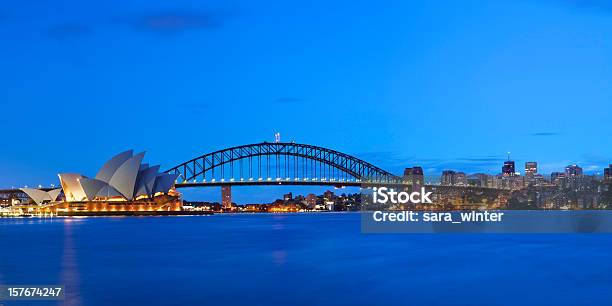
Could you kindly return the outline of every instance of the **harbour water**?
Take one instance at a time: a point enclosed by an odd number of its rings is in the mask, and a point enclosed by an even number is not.
[[[117,217],[0,219],[0,284],[65,284],[66,296],[64,301],[0,301],[1,305],[313,305],[612,305],[612,234],[361,234],[359,213],[298,214],[234,214],[180,217]]]

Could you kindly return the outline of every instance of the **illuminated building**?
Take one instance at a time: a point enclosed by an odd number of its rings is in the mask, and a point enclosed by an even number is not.
[[[483,187],[487,187],[487,183],[489,179],[489,175],[482,173],[477,173],[475,174],[469,175],[467,178],[468,185],[472,186]]]
[[[324,199],[327,200],[333,200],[334,198],[334,193],[332,191],[328,190],[324,192]]]
[[[314,209],[316,205],[317,199],[317,198],[315,194],[308,194],[306,197],[306,204],[309,209]]]
[[[174,183],[179,174],[158,173],[159,166],[150,166],[142,162],[145,152],[133,156],[133,150],[128,150],[113,157],[102,166],[94,178],[74,173],[62,173],[58,175],[62,188],[51,190],[47,192],[37,189],[25,188],[21,189],[39,206],[45,204],[41,209],[47,212],[56,213],[122,211],[181,210],[180,195],[174,189]],[[57,200],[63,192],[62,200]]]
[[[525,165],[525,176],[532,176],[536,174],[537,174],[537,162],[526,162]]]
[[[463,172],[457,172],[454,177],[453,181],[453,185],[456,186],[466,186],[468,185],[467,181],[467,177],[465,173]]]
[[[290,193],[284,195],[283,198],[284,201],[291,201],[293,199],[291,191]]]
[[[565,183],[561,187],[573,189],[575,191],[583,190],[587,188],[588,182],[588,177],[584,176],[582,168],[574,164],[572,165],[568,165],[565,169]]]
[[[551,175],[551,182],[555,182],[556,181],[561,177],[565,177],[565,174],[561,172],[552,172]]]
[[[565,173],[561,172],[552,172],[551,175],[551,183],[552,183],[558,186],[565,187],[567,184],[567,177]]]
[[[225,209],[229,209],[233,206],[232,205],[231,186],[222,186],[222,207]]]
[[[455,171],[451,170],[445,170],[442,172],[441,179],[441,185],[453,185],[453,176],[455,175]]]
[[[525,178],[524,182],[528,185],[540,185],[543,181],[543,176],[539,175],[537,172],[537,162],[526,162],[525,165],[524,174],[525,172]]]
[[[159,166],[151,166],[141,163],[144,157],[145,153],[134,155],[132,150],[118,154],[103,165],[94,178],[89,178],[80,174],[68,173],[58,174],[66,202],[95,201],[102,200],[129,201],[146,198],[152,198],[157,194],[167,194],[173,187],[178,174],[174,174],[158,173]]]
[[[543,175],[541,174],[534,174],[532,178],[530,179],[529,183],[538,186],[540,186],[545,184],[545,180]]]
[[[409,184],[413,186],[413,188],[415,187],[424,185],[424,173],[422,167],[420,167],[416,166],[416,167],[409,168],[405,168],[403,177],[403,181],[405,184]]]
[[[441,181],[441,185],[456,186],[467,186],[468,184],[468,180],[466,174],[463,172],[457,172],[450,170],[446,170],[442,172]]]
[[[515,162],[510,160],[506,160],[508,161],[505,161],[503,166],[502,168],[502,172],[503,176],[514,176],[516,172],[515,171]]]
[[[565,169],[565,174],[568,178],[572,177],[576,177],[584,175],[583,174],[583,169],[580,167],[574,164],[575,165],[568,165]]]
[[[609,167],[604,169],[604,180],[608,181],[612,181],[612,164],[610,164]]]

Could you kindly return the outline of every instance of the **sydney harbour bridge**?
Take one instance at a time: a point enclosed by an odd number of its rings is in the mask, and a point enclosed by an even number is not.
[[[164,171],[178,175],[175,184],[176,188],[221,186],[227,190],[233,186],[282,185],[322,186],[346,187],[353,186],[359,187],[394,186],[401,188],[409,188],[414,187],[414,181],[393,174],[357,157],[334,150],[318,146],[288,142],[262,142],[223,149],[199,156]],[[28,198],[18,189],[0,190],[0,200],[6,201],[12,198]],[[457,188],[481,189],[486,190],[492,188],[469,186],[452,186],[426,185],[421,181],[419,185],[436,189]],[[46,190],[50,188],[40,188]]]
[[[222,186],[222,200],[231,202],[231,186],[281,185],[300,185],[304,186],[365,187],[387,186],[400,189],[413,189],[417,187],[425,187],[433,191],[451,193],[474,191],[478,193],[495,194],[501,191],[493,188],[474,186],[457,186],[431,185],[425,184],[422,177],[401,177],[393,174],[356,157],[335,150],[312,145],[289,142],[264,142],[255,144],[243,145],[224,149],[202,155],[182,163],[165,171],[178,175],[175,186],[178,188]],[[224,196],[224,190],[228,197]]]
[[[258,143],[233,147],[209,153],[192,159],[176,166],[165,172],[178,174],[176,187],[222,186],[243,185],[320,185],[347,186],[359,186],[365,184],[401,184],[403,179],[356,157],[330,149],[306,144],[273,142]]]

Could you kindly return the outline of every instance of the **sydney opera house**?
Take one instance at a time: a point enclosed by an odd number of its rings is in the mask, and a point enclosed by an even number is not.
[[[143,161],[145,152],[134,155],[132,149],[116,155],[105,163],[93,178],[74,173],[62,173],[58,175],[62,188],[45,191],[37,189],[27,188],[21,188],[39,207],[38,212],[65,215],[94,214],[121,214],[121,212],[178,211],[182,208],[180,194],[173,188],[177,174],[158,173],[160,166],[151,166]]]

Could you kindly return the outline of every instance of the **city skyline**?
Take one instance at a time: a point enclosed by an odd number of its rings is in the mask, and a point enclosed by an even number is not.
[[[536,160],[541,173],[556,172],[571,164],[581,165],[586,173],[601,172],[612,160],[612,139],[604,136],[612,127],[610,120],[612,90],[608,85],[612,77],[612,9],[600,1],[539,1],[497,2],[397,3],[375,6],[364,3],[314,2],[307,4],[235,1],[222,3],[179,1],[167,5],[131,0],[120,6],[104,3],[86,5],[75,1],[33,4],[7,3],[0,6],[0,35],[7,43],[0,56],[12,59],[3,63],[1,101],[5,101],[3,135],[22,140],[0,151],[0,187],[57,184],[57,173],[73,169],[79,173],[92,173],[105,157],[129,148],[141,149],[164,169],[214,149],[272,140],[278,131],[283,140],[318,145],[349,153],[399,175],[405,167],[421,166],[427,175],[451,169],[472,173],[497,173],[509,150],[518,165]],[[282,195],[287,190],[271,190]]]
[[[275,142],[268,142],[219,150],[176,166],[166,174],[146,175],[148,180],[128,179],[146,171],[156,174],[160,166],[151,167],[146,163],[135,168],[146,152],[133,156],[133,149],[118,154],[104,164],[94,180],[72,172],[58,174],[67,199],[72,201],[107,196],[121,196],[128,200],[132,199],[132,192],[144,195],[145,190],[154,190],[152,178],[166,176],[177,178],[176,183],[186,195],[187,200],[203,200],[195,195],[200,191],[190,187],[207,187],[222,186],[222,206],[228,208],[232,202],[232,193],[229,184],[242,187],[268,186],[285,191],[304,193],[312,192],[314,186],[320,190],[334,186],[350,189],[344,192],[351,192],[362,183],[361,176],[374,175],[371,180],[366,177],[366,182],[402,182],[415,188],[426,185],[478,187],[517,190],[529,187],[556,187],[582,190],[591,182],[601,181],[609,183],[611,164],[606,167],[601,175],[594,175],[584,172],[583,168],[575,164],[566,166],[563,171],[556,171],[548,174],[538,171],[538,161],[525,161],[523,174],[509,153],[499,173],[467,173],[459,169],[446,169],[438,176],[424,173],[422,166],[404,167],[403,175],[397,176],[375,166],[340,152],[304,144],[282,143],[279,133],[275,133]],[[55,184],[47,186],[38,185],[38,188],[49,188],[49,192],[36,190],[26,185],[20,189],[39,202],[55,198],[60,193]],[[332,171],[332,167],[313,164],[319,154],[335,164],[333,168],[340,167],[350,160],[359,163],[363,166],[353,165],[345,171],[339,169]],[[262,159],[258,157],[255,165],[251,164],[252,158],[263,152],[274,154],[289,154],[284,159],[286,165],[268,164],[271,160],[282,161],[277,157],[266,157],[262,168]],[[131,184],[108,187],[109,191],[101,191],[112,174],[119,167],[127,169],[115,181],[124,181]],[[197,165],[213,165],[217,162],[221,162],[216,171],[222,175],[217,177],[213,168],[194,175]],[[260,200],[247,202],[253,202],[267,203],[274,193],[259,192]],[[228,160],[228,165],[222,162],[226,155],[236,159]],[[360,171],[351,175],[358,175],[352,178],[345,176],[352,171]],[[307,154],[299,157],[290,157],[293,153]],[[322,155],[327,151],[334,155]],[[387,178],[378,179],[379,174]],[[138,181],[140,188],[133,185]],[[243,170],[243,161],[247,164]],[[216,202],[209,197],[208,201]],[[166,185],[174,185],[168,181]],[[291,182],[300,186],[292,186]],[[151,197],[151,191],[146,194]]]

